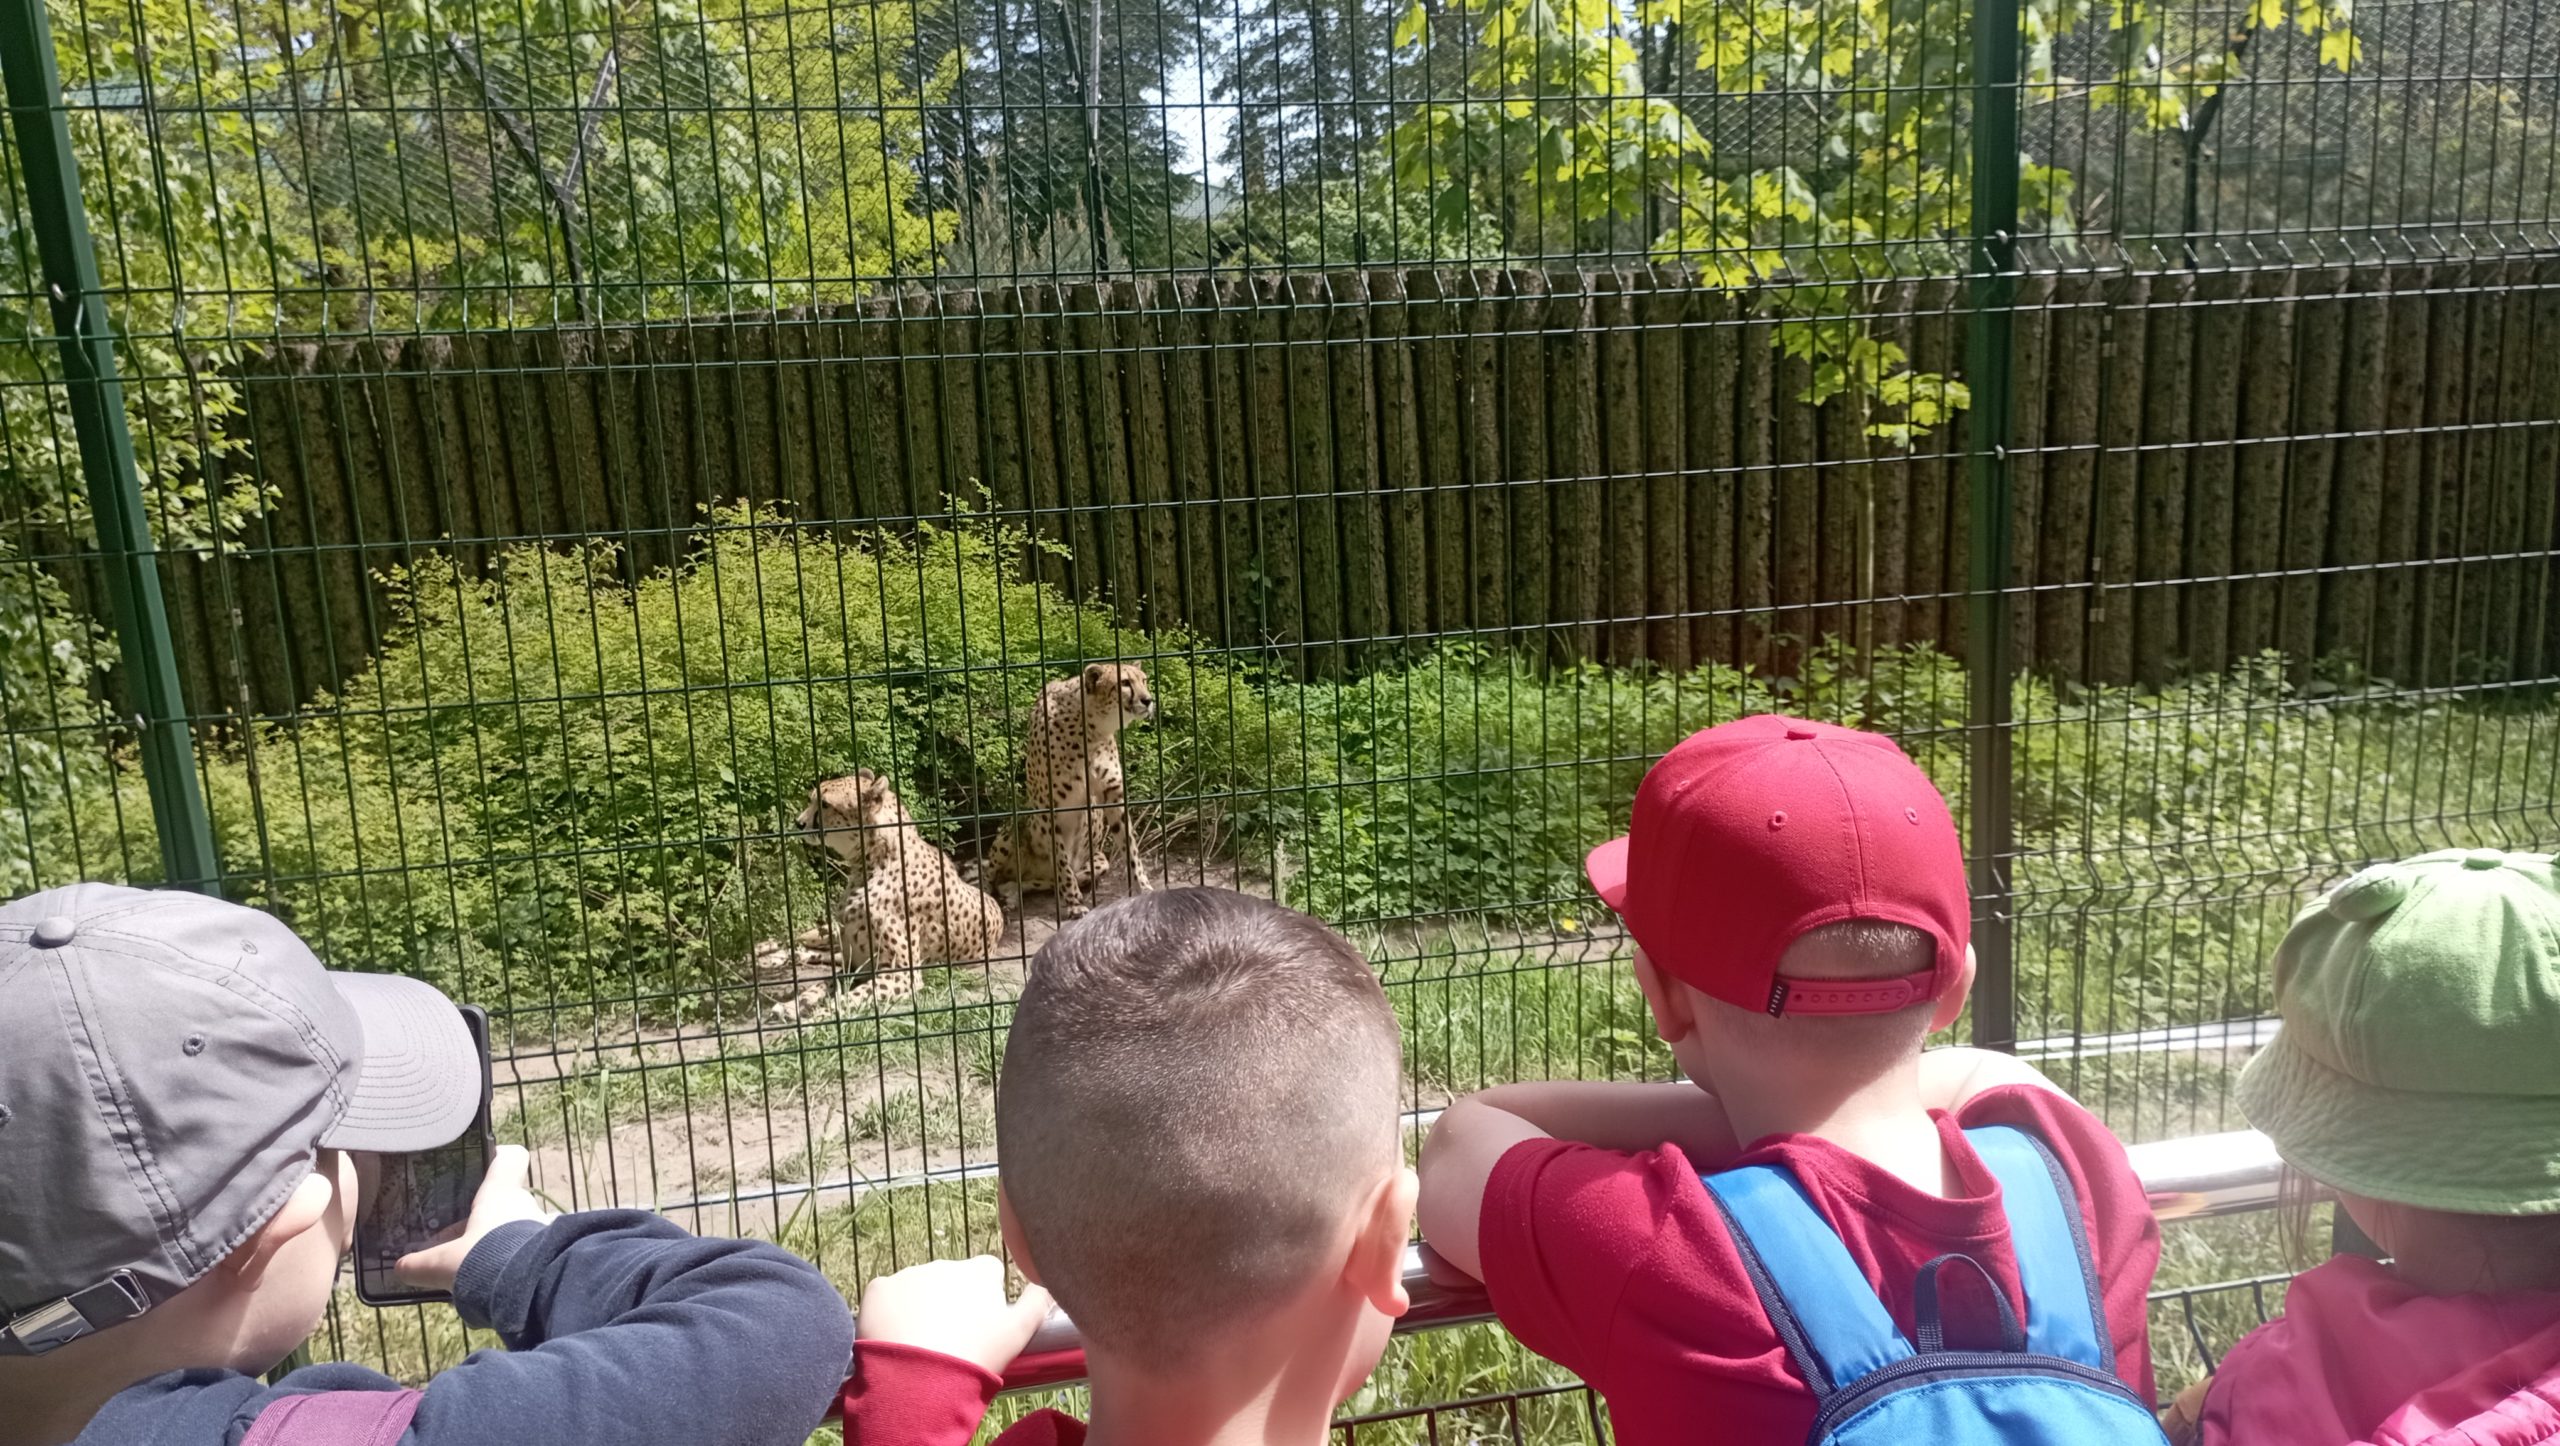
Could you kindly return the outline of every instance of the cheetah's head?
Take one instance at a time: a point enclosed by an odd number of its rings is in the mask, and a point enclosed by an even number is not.
[[[1084,668],[1082,678],[1087,714],[1097,717],[1113,730],[1150,719],[1155,712],[1152,690],[1143,668],[1135,663],[1093,663]]]
[[[905,812],[886,777],[866,769],[820,782],[811,789],[807,805],[796,818],[796,827],[831,854],[849,860],[860,858],[863,851],[866,832],[907,822]]]

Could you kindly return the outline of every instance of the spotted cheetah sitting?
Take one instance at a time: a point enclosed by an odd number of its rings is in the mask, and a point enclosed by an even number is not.
[[[1137,663],[1094,663],[1076,675],[1046,684],[1032,712],[1025,747],[1026,814],[999,834],[985,874],[990,885],[1003,885],[1007,907],[1018,910],[1024,885],[1054,887],[1063,918],[1081,918],[1090,908],[1085,889],[1109,868],[1108,850],[1115,832],[1124,846],[1136,889],[1152,889],[1127,810],[1118,735],[1122,728],[1153,716],[1155,707],[1146,673]]]
[[[834,909],[832,922],[807,931],[786,948],[760,948],[754,967],[759,984],[784,1020],[795,1019],[824,999],[837,975],[868,976],[841,1004],[875,1006],[915,994],[923,964],[982,961],[994,954],[1004,929],[1003,913],[993,898],[964,880],[948,855],[926,842],[885,777],[864,770],[816,784],[796,824],[848,866],[852,883]]]

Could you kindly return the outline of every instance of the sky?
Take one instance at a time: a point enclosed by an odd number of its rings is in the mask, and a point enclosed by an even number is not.
[[[1167,128],[1181,141],[1189,164],[1187,169],[1206,184],[1225,184],[1231,169],[1217,160],[1238,111],[1235,106],[1214,101],[1210,94],[1212,86],[1196,55],[1169,73],[1162,93],[1158,98],[1168,107]],[[1210,44],[1220,43],[1213,35]]]

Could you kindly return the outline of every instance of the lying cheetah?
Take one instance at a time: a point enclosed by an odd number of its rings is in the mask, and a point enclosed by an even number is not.
[[[817,784],[796,823],[850,868],[851,881],[830,922],[805,932],[788,948],[760,948],[754,968],[767,996],[781,996],[774,1012],[786,1020],[795,1019],[825,998],[833,978],[844,973],[868,976],[841,1003],[878,1005],[914,994],[923,964],[982,961],[994,954],[1004,929],[1003,913],[993,898],[964,880],[948,855],[925,841],[885,777],[865,770]]]
[[[1007,907],[1018,909],[1024,885],[1054,887],[1063,918],[1079,918],[1090,909],[1084,886],[1097,882],[1109,866],[1108,849],[1115,831],[1124,845],[1136,889],[1151,889],[1127,809],[1118,737],[1120,729],[1153,716],[1155,709],[1146,672],[1136,663],[1094,664],[1076,675],[1046,684],[1031,714],[1025,751],[1026,814],[999,834],[985,875],[990,885],[1003,884]]]

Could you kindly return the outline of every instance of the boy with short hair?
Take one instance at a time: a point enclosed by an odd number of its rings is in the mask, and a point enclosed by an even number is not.
[[[1368,1377],[1405,1302],[1400,1271],[1416,1186],[1398,1145],[1399,1031],[1372,968],[1348,942],[1311,917],[1239,893],[1186,888],[1123,899],[1061,930],[1035,957],[1011,1026],[997,1104],[1002,1233],[1019,1269],[1052,1292],[1083,1334],[1093,1414],[1090,1426],[1044,1411],[1004,1433],[1005,1446],[1077,1446],[1085,1437],[1158,1446],[1246,1442],[1322,1446],[1333,1410]],[[1011,1360],[1046,1313],[1039,1290],[1006,1308],[998,1265],[987,1260],[924,1266],[874,1283],[865,1295],[844,1421],[851,1446],[959,1446],[969,1438]]]
[[[268,1387],[259,1380],[321,1321],[377,1154],[431,1149],[454,1140],[475,1117],[482,1091],[478,1053],[456,1007],[430,985],[397,976],[331,973],[275,918],[202,896],[83,883],[0,907],[0,1446],[235,1446],[243,1441],[421,1446],[683,1443],[688,1446],[796,1446],[823,1415],[851,1347],[843,1298],[809,1265],[768,1244],[702,1239],[636,1210],[549,1215],[525,1189],[526,1153],[501,1147],[460,1234],[398,1263],[407,1284],[450,1291],[466,1322],[495,1330],[508,1351],[478,1353],[414,1391],[359,1365],[311,1365]]]
[[[1636,941],[1634,971],[1657,1025],[1688,1081],[1663,1084],[1556,1083],[1505,1085],[1459,1101],[1445,1112],[1421,1154],[1423,1236],[1440,1258],[1487,1285],[1499,1318],[1526,1345],[1578,1372],[1608,1400],[1621,1446],[1687,1446],[1702,1427],[1731,1442],[1801,1442],[1815,1425],[1816,1395],[1764,1305],[1758,1281],[1699,1172],[1781,1164],[1910,1340],[1921,1268],[1944,1254],[1973,1256],[2014,1309],[2023,1297],[1999,1185],[1964,1129],[2006,1123],[2039,1140],[2065,1173],[2099,1279],[2115,1371],[2145,1404],[2153,1399],[2144,1298],[2159,1256],[2156,1224],[2120,1144],[2103,1126],[2023,1062],[1978,1050],[1922,1051],[1928,1034],[1956,1023],[1972,979],[1968,894],[1960,844],[1943,798],[1894,743],[1874,733],[1763,715],[1693,734],[1649,771],[1634,805],[1630,834],[1593,852],[1587,873]],[[1997,1311],[1980,1274],[1943,1275],[1950,1347],[1997,1345]]]

